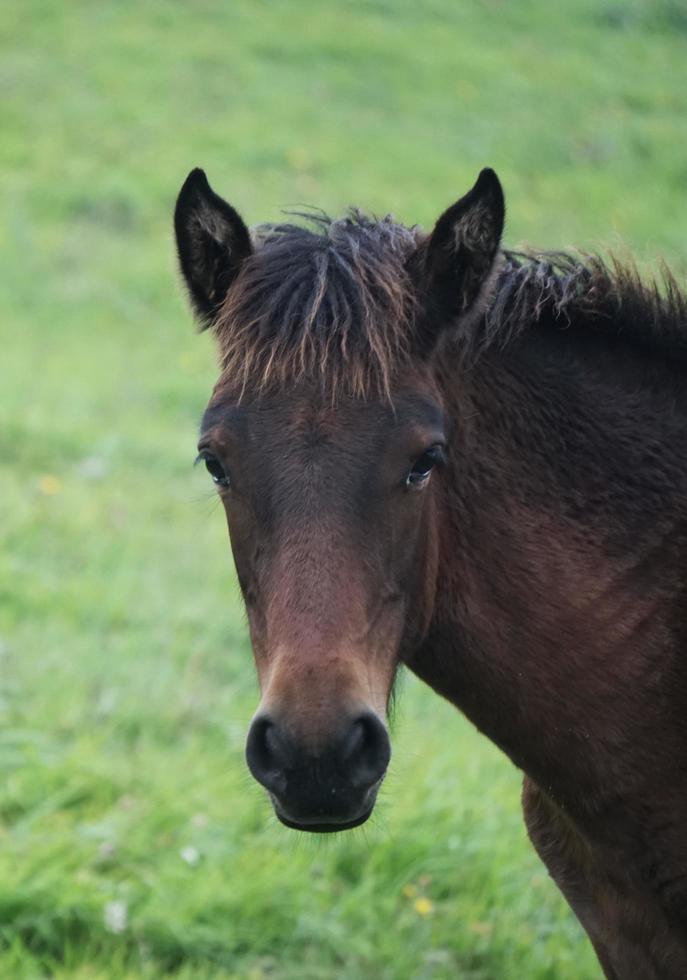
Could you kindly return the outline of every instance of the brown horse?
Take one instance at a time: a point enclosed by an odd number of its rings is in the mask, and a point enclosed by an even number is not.
[[[505,203],[496,174],[484,169],[472,190],[443,214],[430,235],[354,212],[339,221],[316,215],[310,229],[290,224],[261,226],[252,234],[196,169],[179,193],[175,221],[181,266],[196,313],[216,334],[223,368],[203,420],[199,449],[225,506],[235,562],[247,609],[263,699],[248,734],[247,763],[286,825],[309,831],[342,830],[367,820],[390,757],[385,710],[401,662],[457,706],[524,771],[524,815],[534,845],[591,938],[608,978],[687,978],[687,301],[666,271],[660,287],[643,284],[631,268],[559,254],[528,256],[500,250]]]

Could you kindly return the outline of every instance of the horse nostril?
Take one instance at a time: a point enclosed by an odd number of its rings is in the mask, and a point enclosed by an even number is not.
[[[285,779],[284,772],[287,760],[286,746],[280,736],[276,724],[266,716],[260,716],[253,720],[249,730],[245,751],[247,764],[254,778],[271,792],[276,792],[283,788]]]
[[[342,747],[342,760],[348,768],[351,782],[359,788],[370,787],[379,781],[385,772],[390,760],[390,744],[386,727],[375,713],[367,712],[359,717],[352,725]]]

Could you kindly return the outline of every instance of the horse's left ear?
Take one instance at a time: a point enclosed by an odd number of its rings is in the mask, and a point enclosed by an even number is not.
[[[252,251],[249,232],[238,213],[211,189],[203,170],[195,169],[190,173],[182,187],[177,200],[174,218],[177,246],[180,264],[196,314],[204,325],[211,324],[244,260]]]
[[[444,317],[457,318],[474,310],[489,279],[499,247],[504,224],[505,210],[504,196],[500,182],[494,171],[488,168],[482,170],[473,188],[442,214],[424,247],[424,259],[420,273],[424,281],[423,286],[431,306]]]

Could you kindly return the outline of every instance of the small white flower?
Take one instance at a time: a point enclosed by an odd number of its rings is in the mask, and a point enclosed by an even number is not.
[[[180,854],[181,858],[190,866],[196,866],[199,862],[200,858],[200,854],[197,848],[191,845],[188,845],[181,849]]]
[[[104,920],[105,928],[112,933],[119,934],[125,931],[127,926],[128,914],[127,904],[123,901],[119,900],[114,900],[105,904],[104,915]]]
[[[80,475],[86,479],[95,480],[101,480],[107,475],[109,467],[107,461],[101,456],[94,455],[83,458],[79,463],[77,468]]]

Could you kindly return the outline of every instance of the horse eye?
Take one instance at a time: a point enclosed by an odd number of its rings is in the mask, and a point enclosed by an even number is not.
[[[203,461],[215,484],[227,489],[230,485],[230,478],[217,458],[208,453],[201,453],[195,462]]]
[[[442,446],[435,446],[427,450],[416,460],[406,478],[406,485],[410,487],[420,487],[426,484],[428,480],[432,470],[436,464],[442,461],[443,457]]]

